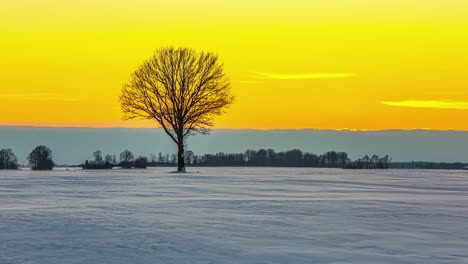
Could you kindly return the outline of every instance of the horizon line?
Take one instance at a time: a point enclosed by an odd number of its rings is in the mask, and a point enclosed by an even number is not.
[[[273,128],[269,129],[247,128],[213,128],[209,130],[251,130],[256,131],[291,130],[299,131],[302,130],[310,130],[333,131],[338,131],[361,132],[368,132],[391,131],[429,131],[452,132],[468,132],[468,130],[454,129],[442,129],[420,128],[411,128],[407,129],[399,128],[377,129],[359,129],[345,128],[341,129],[325,128]],[[74,129],[72,128],[81,129],[163,129],[160,127],[133,127],[117,126],[103,127],[81,126],[56,126],[34,125],[0,125],[0,128],[4,127],[15,128],[57,128]]]

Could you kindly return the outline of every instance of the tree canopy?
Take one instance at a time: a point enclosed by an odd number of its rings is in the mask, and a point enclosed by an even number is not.
[[[31,166],[33,170],[52,170],[55,164],[54,163],[52,159],[53,158],[52,153],[52,151],[47,147],[43,145],[41,145],[34,148],[28,156],[28,159]]]
[[[178,146],[178,171],[185,171],[184,156],[184,146],[186,137],[195,133],[207,134],[213,123],[213,118],[223,113],[226,108],[231,105],[234,99],[230,92],[230,82],[224,73],[223,64],[219,62],[217,55],[211,52],[199,52],[186,48],[167,47],[159,49],[132,74],[130,80],[123,86],[120,98],[121,107],[124,114],[124,119],[146,119],[155,120]]]
[[[0,152],[0,169],[16,169],[18,168],[17,159],[16,155],[14,153],[11,149],[7,148],[8,149],[1,149]]]

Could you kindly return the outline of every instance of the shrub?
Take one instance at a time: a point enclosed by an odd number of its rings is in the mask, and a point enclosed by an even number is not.
[[[148,159],[145,157],[144,157],[141,156],[136,159],[135,159],[134,163],[134,167],[137,168],[147,168],[148,163]]]
[[[11,149],[1,149],[0,152],[0,169],[18,169],[17,158],[16,156]]]
[[[52,170],[55,164],[54,163],[52,159],[52,151],[47,147],[43,145],[39,145],[41,146],[38,146],[34,149],[32,151],[28,156],[29,163],[31,166],[33,171],[34,170]]]

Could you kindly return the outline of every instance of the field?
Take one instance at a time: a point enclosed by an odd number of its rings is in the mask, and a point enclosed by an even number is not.
[[[417,170],[389,170],[385,171],[296,168],[189,168],[189,173],[181,174],[169,173],[170,168],[154,168],[143,170],[84,171],[76,169],[59,168],[51,172],[13,171],[0,171],[0,263],[126,263],[376,263],[468,263],[468,175],[467,171]]]

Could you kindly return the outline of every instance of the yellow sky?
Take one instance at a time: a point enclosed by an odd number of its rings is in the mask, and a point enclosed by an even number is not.
[[[411,129],[416,128],[468,130],[468,0],[292,0],[288,1],[246,0],[159,1],[153,0],[17,0],[0,1],[0,125],[93,126],[155,126],[146,122],[122,122],[120,109],[117,99],[122,85],[139,64],[161,46],[173,45],[218,52],[232,83],[232,89],[237,98],[229,112],[216,120],[216,128],[248,128],[261,129],[284,128],[371,129]]]

